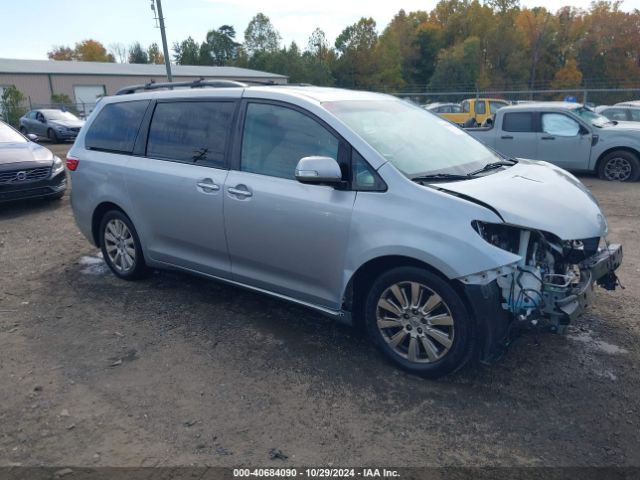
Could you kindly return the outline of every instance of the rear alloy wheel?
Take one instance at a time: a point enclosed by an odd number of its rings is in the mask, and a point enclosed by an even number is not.
[[[446,374],[462,366],[470,356],[472,324],[466,308],[462,300],[455,290],[443,279],[428,271],[412,267],[402,267],[385,272],[374,284],[366,300],[365,315],[368,330],[370,335],[387,357],[406,370],[433,378]]]
[[[136,231],[128,217],[119,211],[113,210],[106,213],[102,220],[100,230],[100,238],[101,248],[105,261],[115,275],[123,279],[130,280],[136,279],[142,277],[146,272],[146,268],[139,240]]]
[[[605,180],[625,182],[637,180],[640,173],[640,163],[636,155],[630,152],[624,151],[614,151],[605,156],[600,163],[598,171],[599,177]]]

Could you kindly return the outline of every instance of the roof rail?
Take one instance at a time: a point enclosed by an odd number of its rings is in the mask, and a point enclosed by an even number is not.
[[[196,80],[183,82],[165,82],[157,83],[153,80],[149,83],[124,87],[117,91],[115,95],[119,95],[132,94],[138,91],[144,91],[160,89],[172,89],[178,87],[195,88],[210,87],[215,88],[238,87],[247,87],[247,84],[231,80],[205,80],[204,77]]]

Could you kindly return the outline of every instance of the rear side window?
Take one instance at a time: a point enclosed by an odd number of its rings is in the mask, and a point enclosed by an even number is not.
[[[632,121],[635,121],[640,122],[640,109],[632,109],[631,111],[630,109],[631,117]]]
[[[505,113],[503,121],[503,130],[509,132],[534,132],[533,123],[533,114],[530,112],[518,112],[516,113]]]
[[[470,111],[470,105],[468,101],[464,101],[461,106],[461,109],[463,113],[469,113]]]
[[[216,167],[221,167],[225,165],[225,154],[230,134],[235,107],[235,102],[211,101],[199,101],[195,102],[179,102],[157,103],[151,123],[148,137],[147,152],[148,157],[209,165]]]
[[[485,114],[486,112],[485,105],[484,101],[479,101],[475,102],[475,113],[478,114]]]
[[[143,100],[107,104],[99,113],[90,126],[85,137],[85,147],[89,149],[123,153],[131,153],[149,101]]]

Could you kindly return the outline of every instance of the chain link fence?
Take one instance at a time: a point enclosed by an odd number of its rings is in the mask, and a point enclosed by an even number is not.
[[[514,102],[533,101],[559,101],[569,99],[592,106],[603,105],[611,105],[620,102],[640,99],[640,88],[577,88],[575,89],[516,90],[484,90],[405,92],[393,92],[394,95],[408,99],[419,104],[426,104],[436,102],[458,102],[470,98],[499,98]]]

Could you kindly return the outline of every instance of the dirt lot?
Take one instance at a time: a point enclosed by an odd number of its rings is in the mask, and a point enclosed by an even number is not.
[[[439,381],[428,381],[403,373],[387,363],[357,331],[342,327],[310,311],[235,288],[178,273],[158,272],[139,284],[120,281],[110,274],[73,222],[68,196],[57,202],[27,202],[0,207],[0,464],[112,466],[198,465],[249,466],[321,465],[430,466],[453,465],[640,466],[640,328],[638,324],[640,288],[640,184],[607,184],[592,177],[582,177],[603,205],[611,226],[611,240],[623,242],[626,255],[620,276],[626,290],[597,291],[597,305],[578,321],[568,336],[528,335],[516,342],[501,363],[491,367],[477,366]],[[271,461],[269,452],[276,447],[289,457]]]

